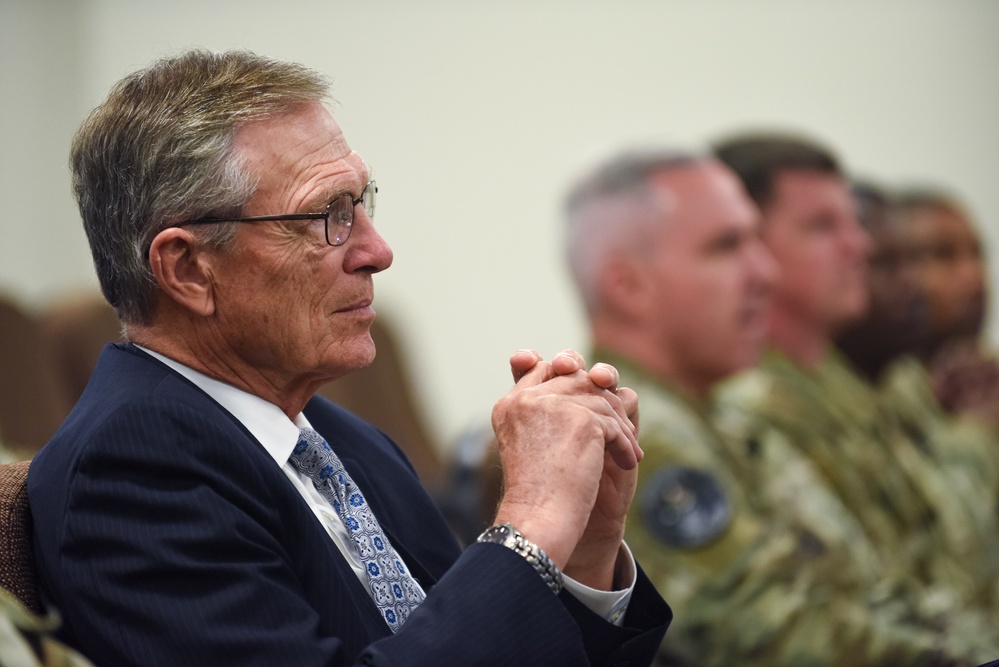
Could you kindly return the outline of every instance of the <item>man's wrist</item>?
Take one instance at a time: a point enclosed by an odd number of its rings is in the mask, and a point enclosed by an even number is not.
[[[623,536],[609,536],[603,539],[596,539],[591,536],[585,536],[578,542],[570,558],[563,567],[564,575],[598,590],[614,590]]]
[[[632,553],[626,543],[622,542],[619,549],[619,554],[615,568],[615,578],[614,589],[609,591],[596,589],[576,580],[568,573],[564,573],[564,589],[592,611],[614,625],[622,626],[637,580],[637,569]]]
[[[563,585],[563,575],[559,569],[544,551],[528,539],[509,523],[502,523],[490,527],[478,537],[477,542],[502,544],[525,558],[528,562],[538,573],[553,592],[557,595],[561,592]]]

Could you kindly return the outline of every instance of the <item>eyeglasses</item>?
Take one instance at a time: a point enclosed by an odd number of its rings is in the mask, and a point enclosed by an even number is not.
[[[306,213],[256,216],[237,218],[203,218],[187,221],[177,226],[240,222],[260,222],[290,220],[325,220],[325,241],[331,246],[342,246],[349,238],[352,230],[355,207],[363,203],[367,217],[373,218],[375,209],[375,196],[378,190],[375,180],[369,180],[360,197],[354,200],[349,193],[340,196],[333,200],[322,213]]]

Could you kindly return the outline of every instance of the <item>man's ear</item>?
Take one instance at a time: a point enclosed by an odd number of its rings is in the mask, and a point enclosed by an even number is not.
[[[604,266],[603,277],[599,283],[603,305],[608,309],[613,310],[619,318],[626,320],[637,320],[643,318],[651,307],[649,283],[647,273],[641,262],[626,256],[616,255],[609,258]]]
[[[205,252],[202,246],[189,231],[176,227],[170,227],[162,231],[154,237],[149,250],[150,267],[160,288],[167,297],[182,307],[200,316],[208,316],[214,313],[215,307],[214,285],[211,275],[212,270],[211,253]]]

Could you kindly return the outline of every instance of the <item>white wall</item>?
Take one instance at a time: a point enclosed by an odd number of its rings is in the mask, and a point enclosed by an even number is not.
[[[505,359],[518,347],[536,347],[549,357],[564,346],[586,347],[586,333],[560,257],[559,199],[571,175],[590,157],[616,145],[654,139],[697,144],[744,127],[783,127],[811,132],[837,148],[853,172],[893,185],[919,180],[953,187],[977,216],[991,248],[999,247],[999,3],[994,0],[892,0],[858,1],[742,0],[601,2],[584,0],[482,2],[389,0],[347,1],[184,0],[171,2],[0,0],[0,288],[36,305],[69,290],[95,285],[84,240],[70,197],[65,157],[71,132],[116,79],[156,58],[191,46],[240,47],[306,63],[334,76],[338,118],[350,142],[374,168],[381,190],[377,223],[396,251],[396,265],[376,279],[378,306],[402,326],[435,428],[444,439],[488,415],[493,402],[509,385]]]

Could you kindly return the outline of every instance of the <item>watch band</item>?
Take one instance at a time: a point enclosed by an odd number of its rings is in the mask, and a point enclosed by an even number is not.
[[[508,522],[491,526],[478,537],[477,542],[484,542],[501,544],[511,549],[526,559],[538,573],[553,592],[558,595],[563,587],[563,576],[561,572],[544,551],[528,539]]]

